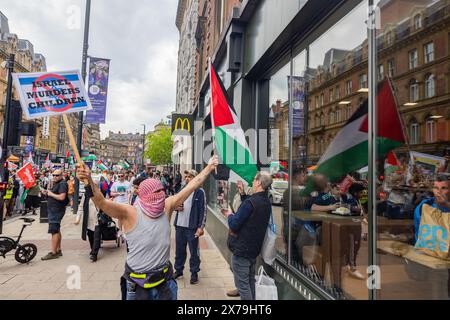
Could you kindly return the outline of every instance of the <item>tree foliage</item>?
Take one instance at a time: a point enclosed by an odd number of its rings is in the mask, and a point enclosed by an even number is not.
[[[145,156],[150,159],[153,165],[164,165],[172,163],[172,149],[173,145],[172,141],[171,128],[163,128],[147,135],[146,140],[146,147]]]

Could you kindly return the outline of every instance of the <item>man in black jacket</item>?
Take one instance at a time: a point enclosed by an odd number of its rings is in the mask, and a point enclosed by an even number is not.
[[[236,287],[239,291],[241,300],[255,300],[255,269],[256,259],[261,251],[270,217],[271,205],[268,195],[268,190],[272,182],[272,178],[268,172],[259,172],[255,177],[252,184],[253,195],[249,197],[242,194],[241,190],[241,197],[243,201],[235,215],[228,211],[224,212],[228,219],[229,228],[228,247],[232,253],[232,268]]]

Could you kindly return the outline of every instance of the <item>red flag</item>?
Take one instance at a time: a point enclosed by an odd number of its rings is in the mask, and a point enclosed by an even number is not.
[[[66,153],[66,158],[69,158],[70,156],[70,152],[68,149]]]
[[[26,190],[32,187],[36,182],[35,177],[33,173],[33,169],[31,163],[28,163],[20,169],[18,170],[17,175],[22,181]]]

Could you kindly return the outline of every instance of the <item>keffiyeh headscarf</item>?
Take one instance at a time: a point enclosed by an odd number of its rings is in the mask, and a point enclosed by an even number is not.
[[[166,195],[164,188],[162,184],[159,180],[153,179],[145,179],[139,186],[139,194],[136,200],[135,206],[139,206],[144,214],[152,218],[157,218],[164,214],[165,201]]]

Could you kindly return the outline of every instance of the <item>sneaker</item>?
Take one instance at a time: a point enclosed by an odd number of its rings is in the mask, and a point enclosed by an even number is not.
[[[354,267],[347,266],[347,271],[350,276],[356,279],[363,280],[364,280],[367,278],[362,274]]]
[[[173,275],[172,278],[173,279],[175,280],[183,276],[183,273],[181,272],[176,271]]]
[[[97,260],[97,256],[95,255],[90,255],[90,259],[92,262],[96,262]]]
[[[240,296],[239,291],[238,289],[234,289],[229,291],[226,293],[227,296],[232,297],[238,297]]]
[[[193,285],[198,283],[199,282],[198,278],[198,274],[196,273],[192,273],[190,281],[190,285],[191,284]]]
[[[40,259],[44,261],[46,260],[50,260],[59,258],[59,257],[58,253],[55,254],[51,252],[50,252],[45,256]]]
[[[59,250],[57,253],[57,254],[59,257],[63,256],[62,250]]]

